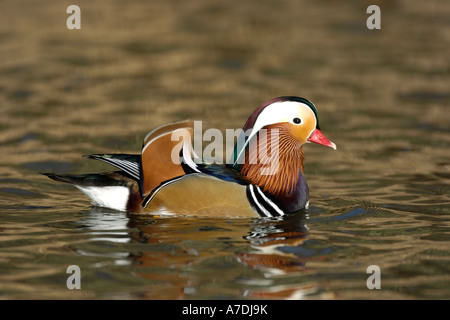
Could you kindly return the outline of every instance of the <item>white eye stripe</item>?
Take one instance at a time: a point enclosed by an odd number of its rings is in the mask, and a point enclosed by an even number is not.
[[[265,126],[272,124],[285,122],[294,123],[294,118],[299,118],[302,124],[304,122],[302,117],[299,115],[308,115],[315,119],[314,113],[308,105],[299,102],[293,101],[283,101],[281,102],[276,102],[266,107],[261,113],[258,117],[254,125],[253,130],[258,130]]]
[[[240,151],[236,158],[236,162],[241,157],[245,150],[246,145],[249,144],[253,137],[264,127],[272,124],[285,122],[289,123],[294,124],[293,119],[295,118],[299,118],[302,120],[300,124],[303,124],[305,118],[309,118],[314,119],[315,122],[313,127],[316,128],[317,121],[314,113],[309,106],[303,103],[295,101],[279,101],[281,102],[276,102],[269,105],[259,114],[244,146]]]

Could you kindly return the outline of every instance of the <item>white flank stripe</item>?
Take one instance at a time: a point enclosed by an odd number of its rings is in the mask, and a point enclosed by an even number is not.
[[[145,208],[153,199],[160,190],[165,187],[177,181],[182,179],[187,176],[179,176],[181,177],[174,178],[170,180],[165,182],[156,188],[145,198],[143,204],[141,205]]]

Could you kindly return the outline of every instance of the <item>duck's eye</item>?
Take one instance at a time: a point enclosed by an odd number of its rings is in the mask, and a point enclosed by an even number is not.
[[[293,119],[293,122],[296,124],[300,124],[302,122],[300,118],[297,117]]]

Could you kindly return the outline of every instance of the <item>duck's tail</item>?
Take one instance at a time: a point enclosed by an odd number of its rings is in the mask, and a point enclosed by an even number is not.
[[[83,174],[79,175],[65,174],[41,173],[56,181],[72,184],[91,199],[93,205],[121,211],[134,211],[135,208],[130,208],[130,204],[135,202],[129,201],[133,197],[140,197],[138,184],[135,180],[128,177],[121,172],[115,172],[92,174]]]

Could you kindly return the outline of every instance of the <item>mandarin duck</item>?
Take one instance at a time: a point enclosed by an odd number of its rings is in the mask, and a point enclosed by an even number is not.
[[[127,212],[133,214],[174,215],[214,217],[275,217],[300,211],[308,207],[309,199],[309,192],[303,169],[304,154],[302,148],[303,144],[312,142],[336,149],[336,145],[325,137],[320,130],[317,110],[313,103],[306,99],[287,95],[267,101],[254,110],[246,122],[233,150],[232,158],[226,163],[209,163],[199,160],[192,148],[193,121],[184,121],[167,124],[154,129],[145,137],[140,155],[118,154],[93,154],[84,157],[105,162],[119,169],[113,172],[75,175],[64,174],[42,173],[57,181],[71,183],[90,198],[93,205]]]

